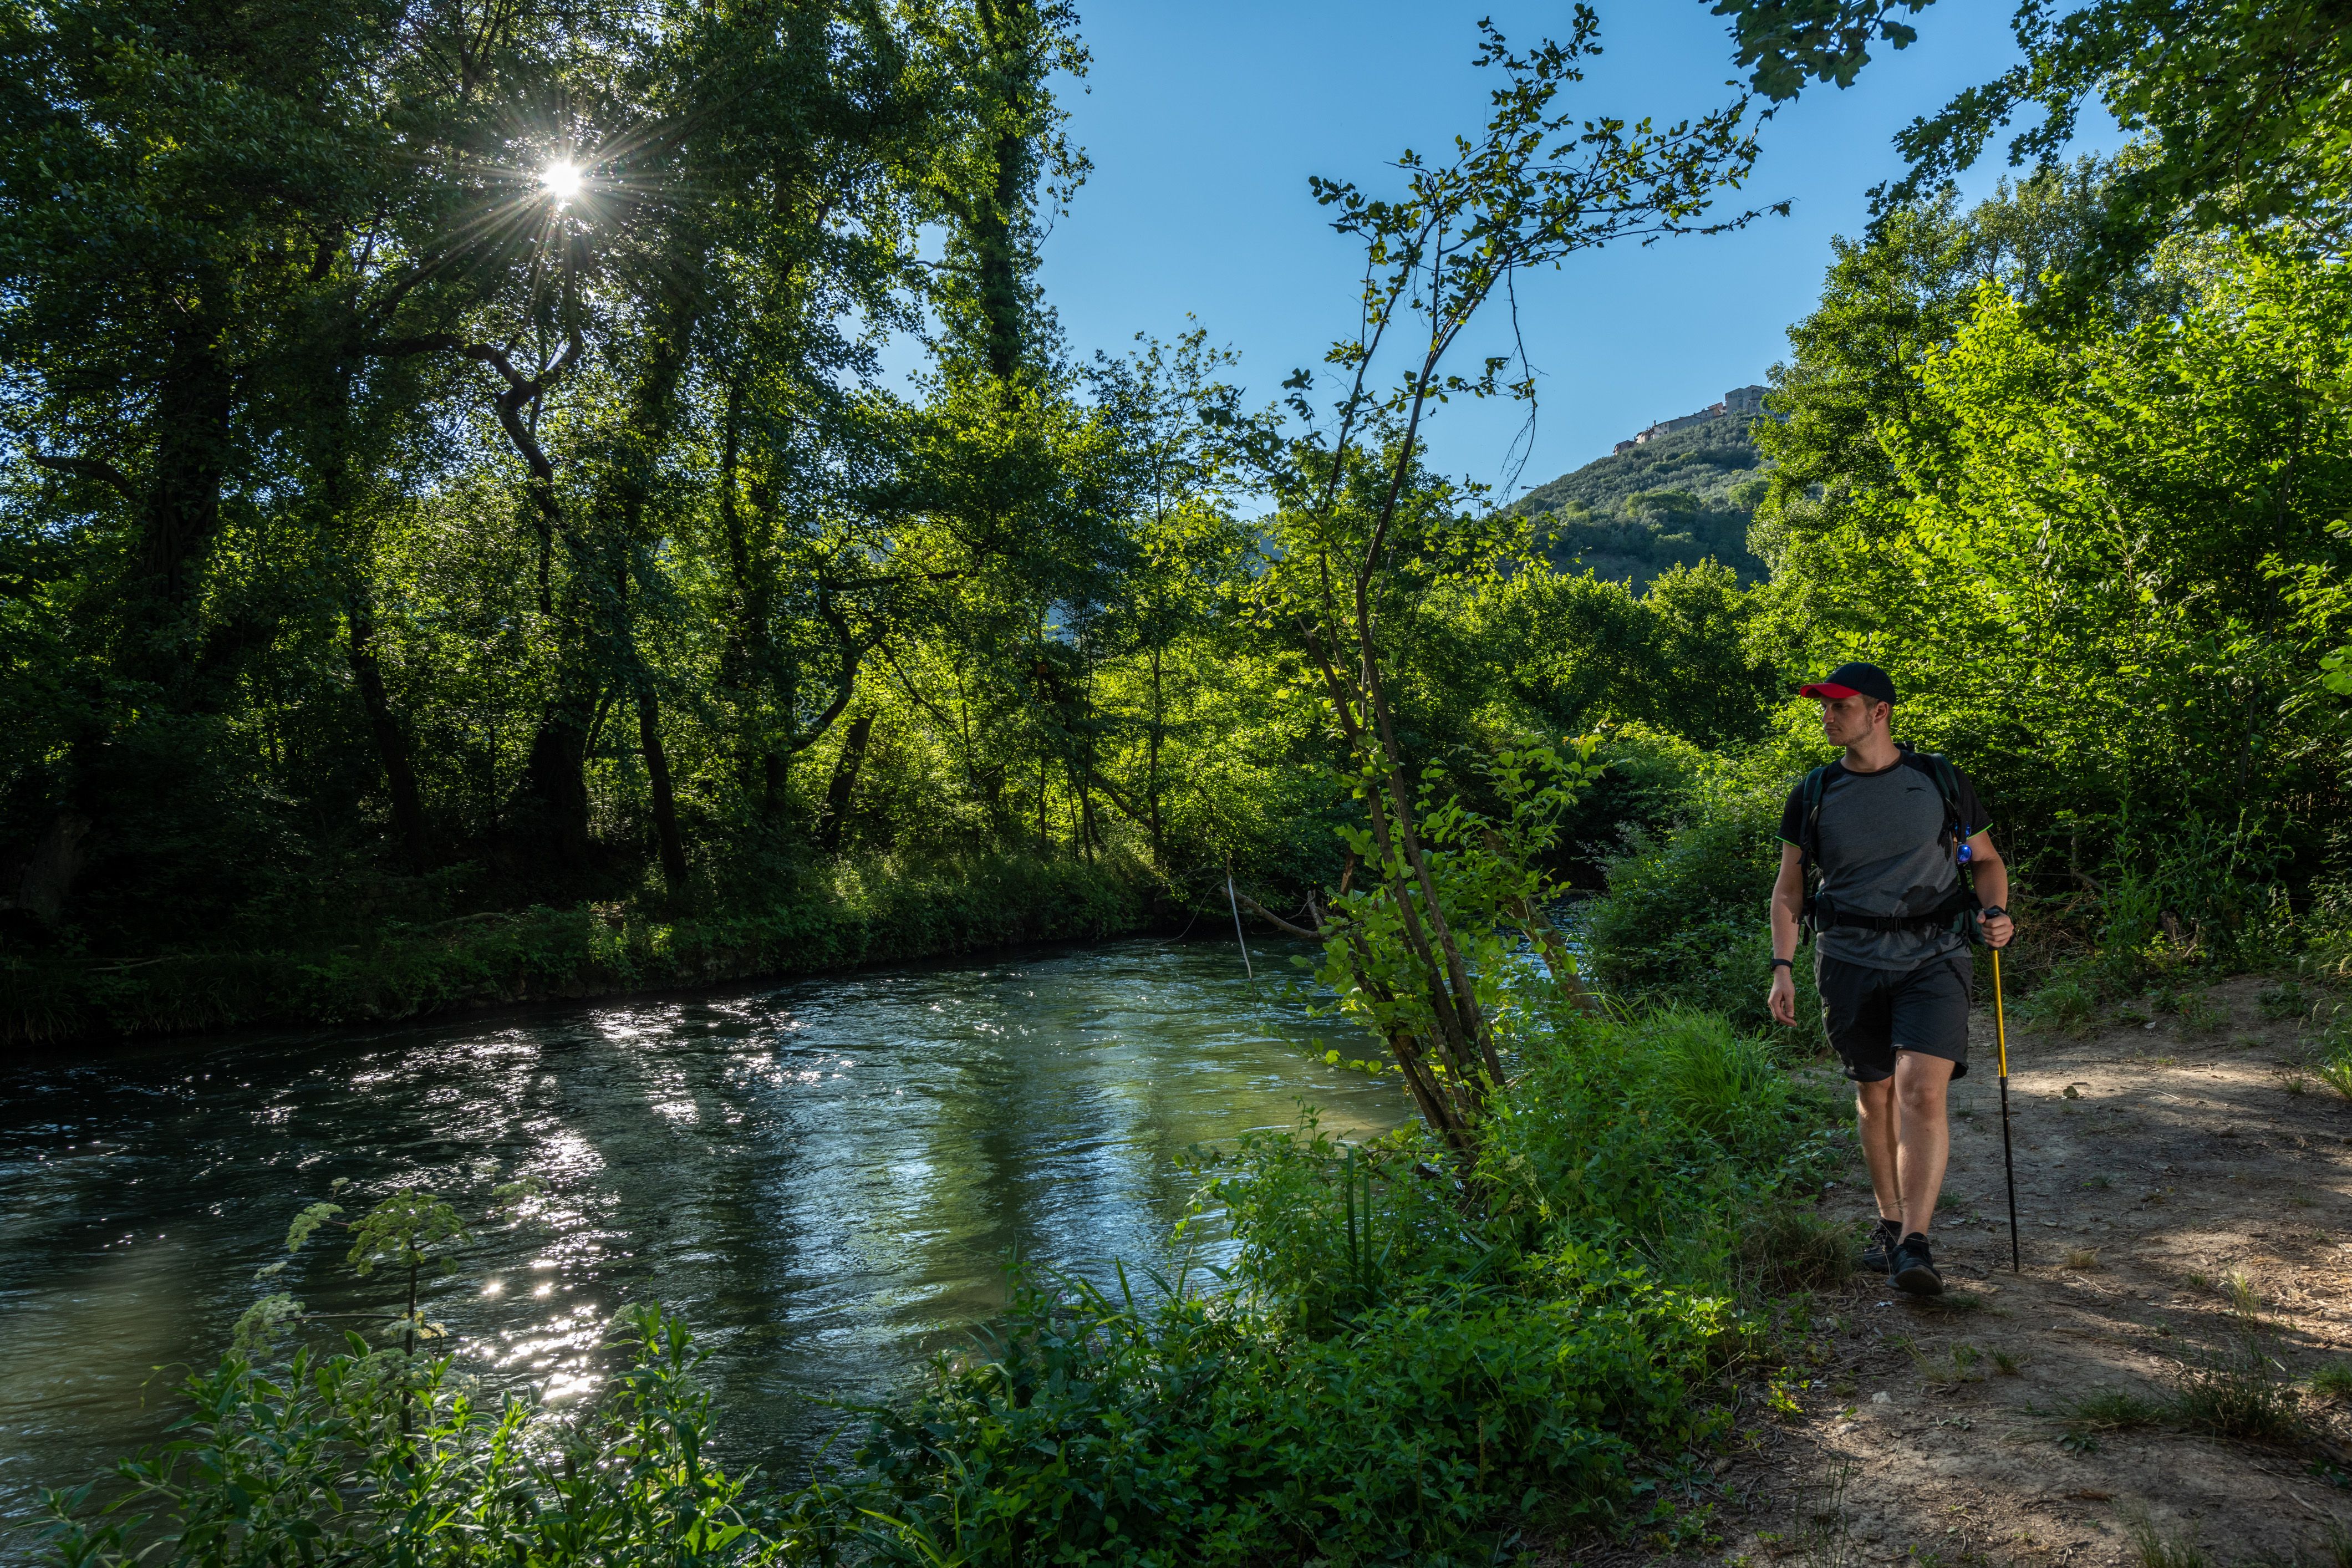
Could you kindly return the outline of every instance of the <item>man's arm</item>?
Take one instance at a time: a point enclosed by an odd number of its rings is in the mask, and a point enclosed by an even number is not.
[[[1987,832],[1979,832],[1969,840],[1975,890],[1980,904],[1987,908],[2000,908],[2005,912],[1991,918],[1980,918],[1983,937],[1989,945],[1998,948],[2007,946],[2013,938],[2015,928],[2014,920],[2006,912],[2010,895],[2010,879],[2005,864]]]
[[[1770,904],[1771,952],[1774,959],[1793,961],[1799,942],[1803,892],[1802,859],[1799,847],[1784,842]],[[1768,1004],[1772,1017],[1783,1026],[1795,1026],[1795,994],[1791,967],[1776,963],[1772,968]]]

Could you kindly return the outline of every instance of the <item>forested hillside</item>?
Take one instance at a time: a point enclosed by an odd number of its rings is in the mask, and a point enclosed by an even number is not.
[[[1761,416],[1727,414],[1653,437],[1643,444],[1599,458],[1526,493],[1510,509],[1533,519],[1545,556],[1563,571],[1589,570],[1643,587],[1669,567],[1715,561],[1733,569],[1744,584],[1755,582],[1764,566],[1747,546],[1748,525],[1767,488],[1759,474],[1763,460],[1751,427]]]

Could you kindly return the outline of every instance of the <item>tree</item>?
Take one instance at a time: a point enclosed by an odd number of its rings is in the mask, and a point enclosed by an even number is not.
[[[2055,837],[2085,876],[2112,853],[2147,875],[2207,879],[2167,892],[2189,910],[2222,897],[2210,861],[2237,862],[2231,888],[2272,864],[2316,864],[2316,826],[2346,787],[2334,717],[2315,700],[2340,618],[2298,590],[2342,573],[2344,542],[2329,527],[2352,503],[2352,444],[2341,406],[2346,268],[2212,241],[2168,262],[2181,305],[2093,333],[2043,319],[1994,283],[1979,287],[1948,344],[1926,353],[1908,396],[1868,409],[1865,437],[1884,456],[1887,482],[1854,486],[1830,504],[1787,509],[1770,611],[1795,658],[1875,657],[1899,672],[1911,735],[1972,759],[2019,837]]]
[[[2347,150],[2352,143],[2352,108],[2340,88],[2352,70],[2352,13],[2330,0],[2095,0],[2066,9],[2047,0],[2025,0],[2012,25],[2026,60],[1908,126],[1896,139],[1911,170],[1880,193],[1884,211],[1895,211],[1933,192],[1975,163],[1998,132],[2021,112],[2039,109],[2041,119],[2011,139],[2010,163],[2054,167],[2095,98],[2125,131],[2143,137],[2152,155],[2119,170],[2092,243],[2076,254],[2074,281],[2095,288],[2134,268],[2168,236],[2197,230],[2257,231],[2276,224],[2297,242],[2327,251],[2340,248],[2352,211]],[[1714,12],[1732,17],[1738,58],[1758,91],[1780,102],[1816,79],[1849,86],[1877,41],[1906,47],[1916,32],[1896,16],[1922,12],[1933,0],[1716,0]]]
[[[1532,888],[1459,809],[1435,808],[1449,837],[1424,835],[1423,798],[1401,745],[1391,687],[1400,605],[1426,584],[1493,569],[1508,520],[1467,518],[1421,470],[1422,420],[1452,395],[1533,397],[1532,373],[1494,357],[1470,376],[1448,369],[1448,355],[1478,312],[1524,273],[1612,241],[1726,229],[1753,215],[1702,223],[1718,191],[1741,180],[1757,153],[1747,101],[1666,129],[1613,119],[1584,120],[1558,101],[1598,47],[1598,18],[1580,5],[1569,41],[1544,40],[1522,53],[1486,22],[1477,62],[1498,72],[1489,122],[1477,139],[1457,138],[1450,163],[1402,154],[1403,193],[1374,199],[1347,182],[1314,181],[1318,200],[1337,211],[1334,226],[1364,246],[1361,329],[1326,356],[1345,380],[1327,429],[1307,426],[1277,476],[1270,556],[1249,594],[1254,612],[1302,653],[1328,706],[1343,761],[1338,772],[1364,814],[1355,848],[1366,884],[1335,899],[1328,945],[1334,980],[1393,1056],[1425,1118],[1467,1172],[1475,1167],[1486,1098],[1502,1073],[1492,1019],[1497,920],[1538,921]],[[1541,748],[1502,766],[1524,783],[1510,821],[1551,821],[1580,771]],[[1404,366],[1385,389],[1373,377],[1394,332]],[[1293,379],[1295,411],[1312,420],[1304,374]]]

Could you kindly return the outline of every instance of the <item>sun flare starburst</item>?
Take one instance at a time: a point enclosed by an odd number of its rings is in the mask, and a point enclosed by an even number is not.
[[[567,201],[579,195],[583,184],[583,174],[579,167],[569,159],[558,158],[548,163],[541,173],[541,184],[543,190],[558,201]]]

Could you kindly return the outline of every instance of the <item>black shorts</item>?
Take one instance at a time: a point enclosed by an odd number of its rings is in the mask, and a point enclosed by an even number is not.
[[[1893,1075],[1898,1050],[1910,1050],[1952,1061],[1955,1080],[1967,1075],[1968,1018],[1973,982],[1973,957],[1966,949],[1910,970],[1883,970],[1816,953],[1816,977],[1828,1037],[1843,1063],[1845,1077],[1863,1083],[1882,1081]]]

